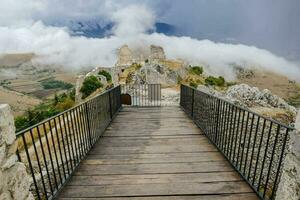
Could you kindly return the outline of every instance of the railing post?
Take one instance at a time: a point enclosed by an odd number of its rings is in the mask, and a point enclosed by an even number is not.
[[[221,101],[219,98],[217,101],[217,117],[216,122],[215,137],[215,143],[217,143],[218,135],[218,130],[219,126],[218,128],[219,124],[218,126],[219,122],[220,110],[220,105]]]
[[[183,89],[183,85],[181,83],[180,88],[180,104],[182,107],[182,97],[183,93],[182,95]]]
[[[191,116],[193,120],[194,117],[194,97],[195,89],[192,88],[192,99],[191,112]]]
[[[109,109],[110,113],[110,117],[112,120],[113,116],[112,110],[111,97],[111,89],[108,93],[109,97],[109,107],[110,111]]]
[[[87,103],[85,103],[85,110],[87,121],[88,130],[89,138],[90,147],[92,147],[92,139],[91,135],[90,122],[89,118],[88,109]]]

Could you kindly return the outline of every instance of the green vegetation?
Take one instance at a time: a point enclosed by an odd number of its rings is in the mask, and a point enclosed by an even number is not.
[[[183,81],[182,77],[178,75],[177,78],[177,84],[181,84],[182,80]]]
[[[64,89],[70,89],[74,86],[72,84],[64,82],[65,81],[61,81],[52,79],[48,79],[41,82],[41,83],[44,89],[59,89],[57,88]]]
[[[197,88],[198,86],[198,84],[194,82],[190,82],[190,84],[189,85],[194,88]]]
[[[11,82],[7,80],[3,80],[1,81],[0,82],[0,86],[5,86],[11,84]]]
[[[60,95],[55,94],[57,95],[51,100],[43,103],[33,108],[34,109],[27,110],[25,114],[21,116],[16,117],[15,120],[15,124],[17,131],[19,131],[26,128],[36,124],[43,120],[53,116],[60,113],[74,106],[75,102],[75,90],[72,90],[72,91],[68,93],[64,93]]]
[[[201,75],[203,72],[203,67],[197,66],[190,66],[190,72],[197,75]]]
[[[81,88],[80,91],[83,95],[82,97],[83,99],[89,96],[90,95],[99,88],[104,86],[102,84],[96,76],[89,76],[86,78],[85,79]]]
[[[295,107],[299,108],[300,106],[300,94],[299,93],[297,94],[296,95],[291,97],[287,100],[288,104],[289,104]]]
[[[217,77],[210,76],[205,79],[205,83],[208,85],[220,86],[224,86],[225,84],[225,79],[221,76],[220,75],[217,79]]]
[[[110,73],[105,70],[102,70],[97,74],[105,76],[107,81],[107,82],[111,82],[112,81],[112,77]]]
[[[142,66],[142,65],[137,63],[133,63],[132,66],[133,68],[134,66],[135,70],[139,70]]]

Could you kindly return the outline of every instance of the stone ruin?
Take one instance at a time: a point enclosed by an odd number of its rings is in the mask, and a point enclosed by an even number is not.
[[[164,50],[163,48],[159,46],[151,45],[150,48],[150,52],[149,61],[151,62],[155,62],[159,61],[166,60],[166,56],[165,55]]]
[[[118,59],[116,65],[114,66],[119,67],[127,67],[133,64],[133,63],[144,64],[145,64],[145,60],[148,60],[149,63],[157,63],[157,62],[166,60],[166,56],[163,47],[159,46],[153,45],[150,46],[150,52],[149,56],[148,53],[144,52],[139,52],[139,53],[130,49],[128,46],[129,45],[123,45],[122,47],[118,49],[118,51],[117,55]]]
[[[116,64],[116,66],[128,66],[132,64],[133,62],[133,56],[132,52],[128,46],[129,45],[124,45],[119,49],[118,50],[118,60]]]
[[[33,200],[34,198],[30,190],[30,186],[32,181],[26,170],[26,168],[24,164],[18,161],[16,154],[18,143],[15,132],[14,119],[9,105],[5,104],[0,104],[0,200]]]

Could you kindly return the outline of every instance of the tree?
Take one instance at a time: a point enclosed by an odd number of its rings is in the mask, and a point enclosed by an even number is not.
[[[96,76],[89,76],[86,78],[85,79],[81,88],[80,91],[83,95],[82,97],[83,99],[87,97],[99,88],[103,86],[99,80]]]
[[[102,70],[97,74],[105,76],[107,81],[107,82],[111,82],[112,78],[109,72],[105,71],[106,70]]]

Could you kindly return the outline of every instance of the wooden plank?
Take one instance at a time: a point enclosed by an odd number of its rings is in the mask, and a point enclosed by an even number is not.
[[[213,161],[208,162],[202,162],[180,163],[151,163],[143,164],[141,163],[137,165],[133,164],[111,165],[105,165],[81,164],[75,173],[77,175],[88,175],[93,176],[91,175],[120,174],[152,174],[159,173],[157,174],[166,173],[180,173],[203,172],[226,172],[233,171],[233,169],[228,163],[221,161]]]
[[[68,200],[72,199],[81,200],[94,200],[98,199],[103,200],[149,200],[258,200],[258,197],[253,193],[243,193],[241,194],[228,194],[208,195],[203,195],[183,196],[184,195],[176,196],[171,196],[173,195],[165,196],[160,196],[152,197],[154,196],[144,197],[124,197],[106,198],[73,198],[75,197],[69,198],[58,198],[61,200]]]
[[[245,199],[254,200],[258,199],[256,195],[234,170],[225,159],[179,107],[157,108],[139,108],[125,107],[119,114],[88,154],[86,159],[81,162],[70,181],[60,194],[59,199],[99,199],[106,200],[110,199],[122,200],[126,199],[141,200],[201,199],[208,200],[218,199],[223,200],[240,200]]]
[[[98,146],[96,145],[92,150],[91,148],[90,154],[120,154],[141,153],[162,153],[183,152],[210,152],[217,151],[217,149],[211,144],[205,144],[200,146],[198,145],[165,145],[145,146],[138,146],[116,147]]]
[[[129,140],[130,139],[125,140],[108,138],[101,138],[97,143],[97,145],[102,146],[118,147],[135,146],[148,146],[167,145],[207,145],[208,143],[208,139],[203,136],[204,137],[192,138],[180,138],[160,139],[141,139],[137,138]]]
[[[163,183],[187,183],[192,184],[196,182],[198,183],[228,181],[242,181],[241,177],[235,172],[217,172],[215,173],[193,173],[171,174],[152,174],[130,175],[112,175],[106,176],[108,175],[86,176],[73,176],[69,185],[76,186],[85,186],[94,185],[92,186],[101,185],[113,185],[130,184]]]
[[[218,152],[204,152],[202,153],[185,153],[157,154],[138,154],[116,155],[99,155],[97,154],[93,155],[89,155],[86,159],[82,161],[82,164],[99,164],[97,165],[106,164],[126,164],[159,163],[180,163],[178,162],[187,163],[193,162],[214,161],[225,161],[225,158]]]
[[[147,184],[125,185],[116,185],[94,186],[66,186],[61,194],[61,197],[116,197],[147,196],[156,196],[160,195],[163,196],[172,194],[173,195],[196,195],[203,194],[201,195],[210,194],[226,194],[252,192],[248,185],[243,181],[236,181],[234,182],[222,182],[200,183],[187,184],[177,183],[173,183],[161,184],[157,183],[153,184]]]

